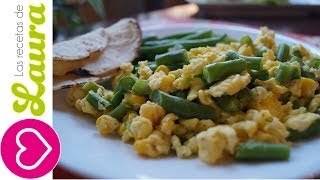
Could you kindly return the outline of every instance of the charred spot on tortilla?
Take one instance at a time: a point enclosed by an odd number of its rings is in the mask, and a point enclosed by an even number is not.
[[[77,69],[77,70],[72,71],[72,73],[78,76],[83,77],[88,76],[92,76],[92,74],[91,74],[86,70],[81,69]]]
[[[53,81],[53,90],[56,91],[56,90],[69,88],[78,85],[82,85],[89,81],[93,81],[98,82],[104,79],[104,78],[108,78],[110,76],[102,77],[96,77],[90,76],[84,77],[80,77],[74,74],[70,73],[67,74],[62,76],[54,76]]]
[[[96,30],[66,41],[60,42],[53,45],[53,74],[57,76],[65,75],[67,73],[76,69],[78,69],[93,61],[97,60],[103,51],[106,47],[108,43],[108,39],[105,30],[102,28]]]
[[[89,75],[83,76],[85,75],[80,76],[73,73],[75,72],[70,72],[62,76],[53,76],[53,91],[69,88],[78,85],[82,85],[89,81],[99,82],[103,82],[104,81],[109,80],[119,73],[117,68],[116,70],[111,71],[108,73],[102,76],[95,76]]]

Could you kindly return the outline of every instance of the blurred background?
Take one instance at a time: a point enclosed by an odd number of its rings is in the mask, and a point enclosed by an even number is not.
[[[219,21],[241,24],[254,27],[257,27],[265,25],[275,30],[287,33],[295,33],[309,35],[320,35],[320,0],[53,0],[54,10],[54,40],[61,40],[67,37],[77,35],[88,31],[99,26],[105,26],[111,24],[120,19],[129,16],[137,18],[140,22],[149,24],[162,22],[165,19],[178,20],[193,19]]]

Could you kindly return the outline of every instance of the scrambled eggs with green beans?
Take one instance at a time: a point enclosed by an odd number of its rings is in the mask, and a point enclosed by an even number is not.
[[[175,34],[163,37],[149,36],[144,38],[141,47],[139,57],[132,63],[121,64],[119,72],[111,79],[111,83],[107,86],[90,81],[81,87],[77,86],[70,89],[68,93],[67,102],[81,112],[89,114],[96,118],[96,127],[101,135],[118,134],[124,142],[133,144],[133,149],[140,155],[152,158],[156,158],[174,153],[180,158],[199,157],[204,163],[215,164],[230,159],[245,161],[254,160],[289,160],[291,142],[315,136],[320,130],[320,96],[319,91],[320,69],[320,57],[312,53],[301,45],[276,44],[275,39],[275,33],[263,26],[259,35],[253,40],[245,34],[240,40],[234,40],[225,35],[218,35],[209,30],[204,30]]]

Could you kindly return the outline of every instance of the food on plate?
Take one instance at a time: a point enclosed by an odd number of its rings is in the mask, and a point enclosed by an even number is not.
[[[70,89],[66,100],[80,112],[90,114],[96,118],[96,126],[100,135],[118,134],[124,142],[133,144],[133,149],[139,154],[147,157],[156,158],[174,153],[180,158],[188,158],[196,156],[208,164],[216,164],[232,159],[240,161],[263,160],[288,160],[290,155],[290,145],[296,141],[315,136],[320,132],[320,97],[319,93],[320,67],[320,60],[319,56],[310,52],[301,45],[276,44],[275,39],[275,33],[264,26],[254,41],[251,36],[244,35],[239,41],[232,39],[226,35],[219,35],[210,30],[202,30],[191,32],[184,32],[162,37],[152,35],[144,38],[138,56],[134,61],[121,64],[119,72],[111,78],[112,82],[100,84],[90,80],[83,86],[75,86]]]
[[[137,23],[134,19],[124,19],[111,26],[105,29],[105,31],[109,38],[107,46],[101,55],[98,60],[85,65],[80,69],[86,71],[93,75],[103,75],[107,73],[111,70],[118,68],[121,63],[131,62],[137,55],[140,47],[141,41],[141,32],[139,27]]]
[[[121,20],[108,28],[96,30],[70,40],[57,43],[53,46],[53,63],[54,85],[54,90],[65,88],[69,86],[78,84],[86,78],[95,81],[104,79],[108,77],[116,71],[121,63],[131,62],[137,56],[141,42],[141,31],[135,19],[128,18]]]
[[[97,82],[102,81],[108,78],[109,77],[111,77],[111,75],[109,76],[98,77],[94,76],[86,77],[80,77],[74,74],[65,74],[67,75],[59,76],[54,77],[53,82],[53,89],[54,91],[57,90],[71,87],[77,85],[82,85],[89,81],[92,81]]]
[[[106,47],[108,43],[108,38],[105,30],[101,28],[101,29],[96,30],[69,40],[61,42],[54,44],[53,49],[53,74],[60,76],[84,66],[84,65],[93,61],[97,59],[101,54]]]

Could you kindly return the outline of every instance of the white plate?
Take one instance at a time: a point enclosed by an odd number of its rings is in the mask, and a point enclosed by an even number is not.
[[[228,165],[210,166],[202,162],[198,158],[190,159],[179,159],[175,157],[166,157],[159,159],[147,159],[136,155],[131,145],[125,144],[118,138],[108,138],[100,136],[92,119],[88,116],[78,113],[75,109],[68,106],[64,101],[66,92],[65,89],[54,93],[54,109],[53,114],[54,126],[61,140],[62,146],[62,153],[59,165],[69,170],[77,173],[86,177],[99,178],[292,178],[311,177],[316,174],[320,174],[320,138],[314,139],[304,143],[296,144],[292,149],[289,161],[279,162],[249,163],[241,163],[237,162]],[[144,33],[153,33],[159,35],[164,35],[172,33],[204,28],[211,28],[217,33],[221,34],[226,33],[233,38],[239,38],[245,34],[255,37],[259,32],[258,30],[236,26],[224,25],[200,24],[181,24],[179,25],[157,26],[143,29]],[[292,44],[300,43],[312,51],[319,53],[319,50],[294,39],[277,34],[277,41]]]

